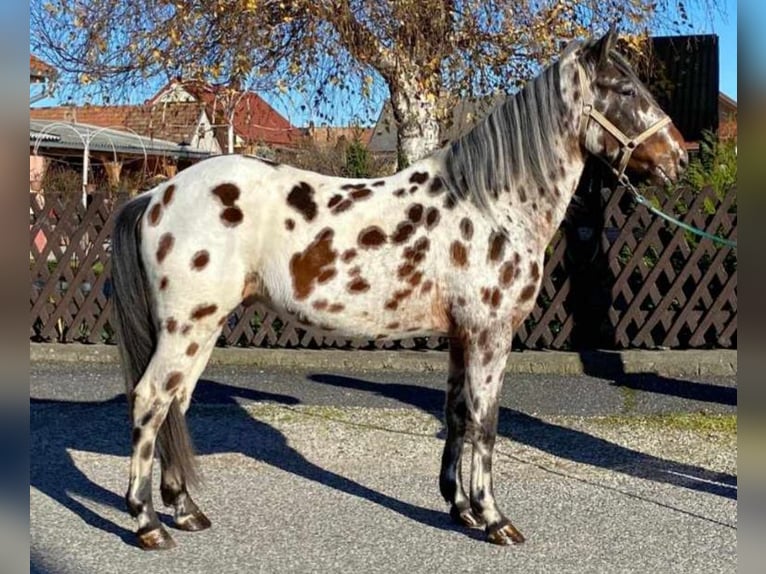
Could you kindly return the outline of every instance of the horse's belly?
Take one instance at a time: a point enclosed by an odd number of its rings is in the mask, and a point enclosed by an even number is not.
[[[353,338],[394,339],[447,333],[449,324],[438,286],[426,284],[424,293],[422,286],[395,289],[367,287],[362,293],[350,292],[347,285],[340,289],[338,285],[319,286],[306,298],[297,298],[294,287],[281,281],[279,285],[272,285],[265,302],[277,312],[289,314],[305,326],[323,329],[333,334]]]

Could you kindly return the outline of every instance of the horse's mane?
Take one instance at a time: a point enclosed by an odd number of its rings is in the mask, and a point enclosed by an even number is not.
[[[445,169],[444,178],[448,192],[455,201],[469,199],[485,213],[490,213],[490,202],[502,192],[523,184],[529,190],[541,187],[550,188],[551,182],[549,174],[556,173],[553,150],[563,133],[566,107],[561,92],[560,64],[580,43],[572,43],[563,53],[560,59],[548,67],[519,91],[510,96],[467,134],[451,143],[445,150]]]

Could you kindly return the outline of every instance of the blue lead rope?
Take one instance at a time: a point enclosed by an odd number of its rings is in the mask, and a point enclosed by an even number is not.
[[[649,200],[641,194],[637,190],[626,177],[620,177],[620,183],[628,188],[634,196],[637,202],[645,207],[651,212],[657,215],[665,220],[674,224],[690,232],[720,244],[737,249],[737,242],[707,232],[692,226],[673,217],[665,213],[653,206]]]

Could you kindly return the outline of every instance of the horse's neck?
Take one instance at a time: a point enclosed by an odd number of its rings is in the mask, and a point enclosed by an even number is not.
[[[513,183],[509,193],[499,196],[495,206],[496,218],[501,225],[524,225],[538,235],[541,243],[547,245],[564,219],[568,207],[576,190],[584,169],[586,156],[580,145],[577,130],[562,135],[562,139],[551,152],[556,168],[547,186],[540,186],[530,178],[522,179]],[[579,125],[579,111],[574,117],[574,123]]]

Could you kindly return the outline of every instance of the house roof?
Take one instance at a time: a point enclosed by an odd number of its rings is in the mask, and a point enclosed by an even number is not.
[[[302,131],[294,126],[257,94],[250,90],[241,94],[235,108],[233,127],[236,135],[249,143],[262,143],[273,146],[295,146],[303,136]],[[172,81],[162,88],[148,102],[157,103],[163,100],[163,96],[179,85],[198,101],[204,103],[207,114],[214,125],[224,125],[229,122],[225,116],[226,88],[222,86],[216,86],[190,81]]]
[[[660,36],[651,38],[651,71],[645,79],[660,105],[672,119],[677,128],[688,142],[699,142],[705,130],[716,131],[719,124],[719,47],[718,36],[712,34],[683,36]]]
[[[58,75],[57,71],[54,67],[40,59],[34,55],[30,53],[30,78],[37,81],[49,79],[53,79]]]
[[[161,155],[177,157],[192,157],[201,158],[209,156],[209,152],[191,149],[186,145],[182,145],[177,142],[137,135],[133,133],[91,124],[69,121],[30,119],[30,146],[34,148],[65,149],[84,150],[86,141],[91,152],[99,152],[144,155]]]
[[[143,136],[167,140],[177,143],[191,143],[197,129],[204,106],[197,103],[180,103],[168,102],[151,105],[93,106],[62,106],[42,108],[30,108],[30,118],[36,120],[58,120],[75,122],[103,127],[132,130]]]

